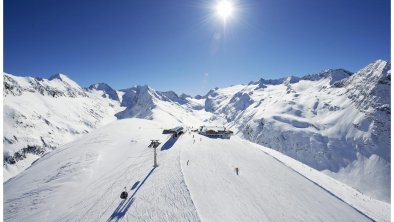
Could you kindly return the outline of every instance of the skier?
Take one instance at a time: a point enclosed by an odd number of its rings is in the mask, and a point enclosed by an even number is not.
[[[189,164],[189,160],[187,160],[187,167]]]
[[[126,187],[124,187],[124,191],[121,193],[120,198],[123,199],[127,199],[128,193],[126,191]]]
[[[235,169],[236,174],[238,175],[239,173],[239,168],[237,166]]]

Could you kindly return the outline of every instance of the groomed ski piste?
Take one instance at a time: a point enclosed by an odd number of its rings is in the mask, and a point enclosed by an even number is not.
[[[159,121],[132,118],[115,121],[53,151],[38,160],[30,167],[4,184],[4,221],[359,221],[390,221],[390,204],[371,199],[351,188],[278,152],[233,136],[229,139],[211,139],[190,131],[175,139],[161,133],[169,125]],[[153,168],[153,149],[147,147],[152,139],[158,139],[161,143],[157,150],[158,167]],[[125,186],[129,196],[123,201],[119,196]],[[239,175],[235,173],[235,168],[239,168]]]

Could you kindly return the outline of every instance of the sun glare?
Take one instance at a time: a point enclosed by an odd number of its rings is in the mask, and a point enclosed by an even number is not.
[[[219,2],[218,3],[216,6],[216,11],[217,15],[223,19],[225,21],[230,17],[233,15],[234,8],[233,3],[227,0],[223,0]]]

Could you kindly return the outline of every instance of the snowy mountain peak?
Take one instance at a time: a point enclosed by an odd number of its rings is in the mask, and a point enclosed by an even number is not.
[[[61,73],[57,73],[59,74],[52,75],[49,79],[51,81],[55,80],[59,80],[67,84],[72,87],[77,88],[81,88],[78,84],[66,75]]]
[[[184,99],[188,98],[192,98],[193,97],[184,93],[182,93],[179,97]]]
[[[149,92],[147,91],[152,92],[156,91],[150,87],[151,86],[144,84],[146,85],[137,85],[131,88],[136,90],[138,91],[142,91],[140,92],[144,91]]]
[[[253,82],[253,81],[248,84],[249,85],[259,85],[254,89],[258,89],[265,88],[269,85],[278,85],[283,84],[287,85],[296,83],[302,80],[318,81],[324,79],[328,79],[330,80],[329,84],[332,85],[339,81],[340,81],[347,78],[353,74],[353,73],[344,69],[326,69],[316,74],[312,74],[306,75],[302,77],[290,76],[282,78],[274,79],[267,79],[261,78],[257,81]]]
[[[353,73],[344,69],[327,69],[320,72],[321,73],[307,75],[301,78],[302,80],[306,80],[317,81],[324,79],[328,79],[330,80],[329,84],[332,85],[353,75]]]
[[[158,100],[160,97],[152,88],[147,85],[138,85],[131,88],[125,89],[120,91],[124,92],[122,99],[121,106],[126,107],[125,110],[116,114],[116,117],[120,119],[136,117],[137,118],[143,118],[150,119],[152,114],[152,110],[155,106],[155,100]]]
[[[93,84],[88,87],[90,89],[97,89],[102,88],[106,89],[107,88],[111,88],[108,84],[104,83],[95,83],[97,84]]]
[[[180,104],[178,105],[182,105],[188,103],[187,97],[188,99],[190,96],[183,94],[179,96],[174,92],[172,91],[167,91],[165,92],[157,92],[161,95],[161,99],[166,101],[170,101]]]
[[[372,64],[381,65],[379,64],[384,64],[385,65],[390,63],[391,62],[383,59],[378,59],[374,62],[370,64]]]
[[[196,95],[194,98],[198,100],[205,98],[204,97],[200,95]]]
[[[378,110],[382,111],[386,113],[390,113],[390,103],[391,67],[391,63],[387,61],[381,60],[377,60],[359,71],[352,76],[344,82],[345,87],[346,86],[349,97],[355,102],[360,109],[371,112]],[[378,116],[382,117],[381,115]]]
[[[296,83],[300,80],[300,78],[295,76],[290,76],[286,77],[277,79],[267,79],[261,78],[257,81],[255,82],[251,82],[247,85],[257,85],[256,90],[259,89],[265,88],[269,85],[277,85],[284,84],[286,85]]]
[[[263,85],[263,84],[266,85],[278,85],[283,83],[287,78],[272,79],[268,79],[260,78],[256,83],[256,84]]]
[[[73,97],[81,96],[85,97],[87,92],[82,88],[75,82],[66,76],[62,74],[58,74],[53,76],[49,79],[38,78],[28,77],[21,77],[8,74],[4,74],[4,96],[11,94],[16,96],[21,95],[28,92],[31,93],[38,93],[42,95],[46,95],[54,97],[64,96]]]
[[[88,89],[91,90],[103,91],[103,95],[101,95],[105,98],[107,97],[113,100],[120,101],[118,94],[114,89],[107,84],[105,83],[98,83],[90,85]]]
[[[286,84],[291,84],[296,83],[301,79],[298,77],[294,76],[290,76],[286,78],[284,82]]]
[[[168,99],[172,101],[176,101],[180,99],[178,95],[173,91],[166,91],[164,92],[160,92],[160,95],[164,97],[163,99]]]
[[[57,79],[62,80],[68,80],[70,79],[67,75],[60,73],[56,73],[58,74],[55,74],[49,77],[49,80]]]
[[[386,60],[379,59],[372,63],[371,63],[367,66],[359,71],[358,73],[365,73],[365,75],[370,75],[378,77],[385,77],[391,74],[391,63],[388,61],[384,61]]]
[[[214,97],[218,95],[219,94],[215,91],[218,89],[212,89],[202,98],[205,98]]]
[[[126,93],[127,94],[129,92],[133,92],[139,94],[150,94],[152,96],[156,95],[156,91],[154,89],[147,85],[136,85],[130,88],[119,90]]]

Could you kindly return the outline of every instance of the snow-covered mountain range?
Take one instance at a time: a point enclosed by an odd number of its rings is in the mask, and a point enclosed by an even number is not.
[[[193,97],[183,94],[178,96],[174,91],[160,92],[148,86],[137,86],[117,91],[104,83],[94,84],[87,88],[83,88],[63,74],[55,75],[48,79],[15,76],[10,74],[4,74],[4,181],[8,180],[21,172],[42,156],[60,146],[118,119],[138,118],[152,120],[163,123],[163,126],[225,126],[235,132],[240,138],[274,149],[338,180],[373,198],[390,203],[390,167],[391,163],[390,140],[391,107],[390,102],[391,66],[390,62],[379,60],[354,73],[341,69],[325,70],[319,73],[300,77],[293,76],[274,80],[263,79],[229,87],[212,89],[204,96]]]

